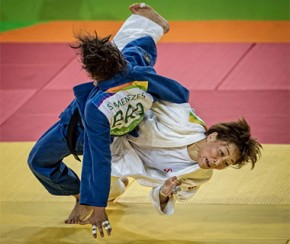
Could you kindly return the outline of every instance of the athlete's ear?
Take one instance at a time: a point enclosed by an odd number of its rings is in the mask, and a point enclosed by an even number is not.
[[[211,141],[212,142],[217,140],[217,137],[218,133],[216,132],[214,132],[210,134],[207,136],[207,141]]]

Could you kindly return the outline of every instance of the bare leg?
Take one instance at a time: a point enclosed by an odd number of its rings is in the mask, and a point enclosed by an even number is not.
[[[151,20],[159,25],[163,28],[164,33],[166,33],[169,31],[170,27],[169,23],[158,13],[148,5],[143,3],[136,3],[129,6],[129,10],[134,14],[137,14],[147,18]]]
[[[91,206],[81,205],[79,202],[79,194],[73,196],[76,198],[76,202],[74,207],[72,211],[67,220],[65,220],[65,223],[68,224],[77,224],[83,221],[86,221],[91,215],[93,211],[93,209]]]

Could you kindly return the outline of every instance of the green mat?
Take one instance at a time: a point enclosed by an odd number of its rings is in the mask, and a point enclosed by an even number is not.
[[[136,1],[128,0],[32,0],[1,0],[1,16],[0,14],[1,26],[0,31],[4,31],[18,28],[38,23],[56,20],[124,20],[129,14],[127,7]],[[289,0],[157,0],[147,0],[145,2],[152,6],[169,20],[289,20]]]

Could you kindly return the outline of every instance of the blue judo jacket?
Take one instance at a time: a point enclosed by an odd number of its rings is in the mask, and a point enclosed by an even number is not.
[[[111,156],[110,145],[114,136],[120,136],[128,133],[132,133],[136,127],[142,120],[146,111],[151,108],[152,104],[157,100],[163,100],[176,103],[188,103],[189,91],[184,87],[174,80],[158,75],[153,67],[156,61],[157,54],[156,49],[156,45],[151,37],[147,36],[135,40],[127,44],[122,51],[122,53],[127,62],[126,68],[123,72],[116,75],[111,79],[99,82],[95,87],[92,82],[87,83],[74,87],[75,100],[60,117],[67,122],[75,109],[79,110],[85,130],[84,137],[84,145],[80,195],[80,203],[85,205],[106,207],[110,189],[111,165]]]

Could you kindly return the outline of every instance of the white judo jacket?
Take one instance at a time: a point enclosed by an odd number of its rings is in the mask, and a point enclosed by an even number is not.
[[[200,186],[209,180],[214,172],[211,169],[207,170],[200,168],[197,163],[183,169],[177,172],[172,173],[168,172],[166,174],[161,170],[145,167],[142,161],[134,150],[134,144],[144,146],[167,148],[186,146],[199,141],[205,138],[205,126],[203,122],[195,113],[188,103],[180,104],[175,104],[167,102],[156,102],[153,106],[151,110],[147,112],[145,118],[139,126],[139,137],[135,137],[128,135],[116,138],[111,145],[112,159],[112,177],[118,177],[127,176],[132,177],[138,181],[141,185],[145,186],[152,187],[149,196],[154,208],[161,214],[170,215],[174,214],[174,207],[176,200],[181,201],[187,200],[195,195]],[[168,202],[165,208],[161,210],[159,198],[159,191],[165,180],[176,175],[181,182],[181,191],[177,192]],[[125,188],[122,184],[118,185],[117,181],[112,183],[111,193],[110,197],[119,195],[124,192]]]

